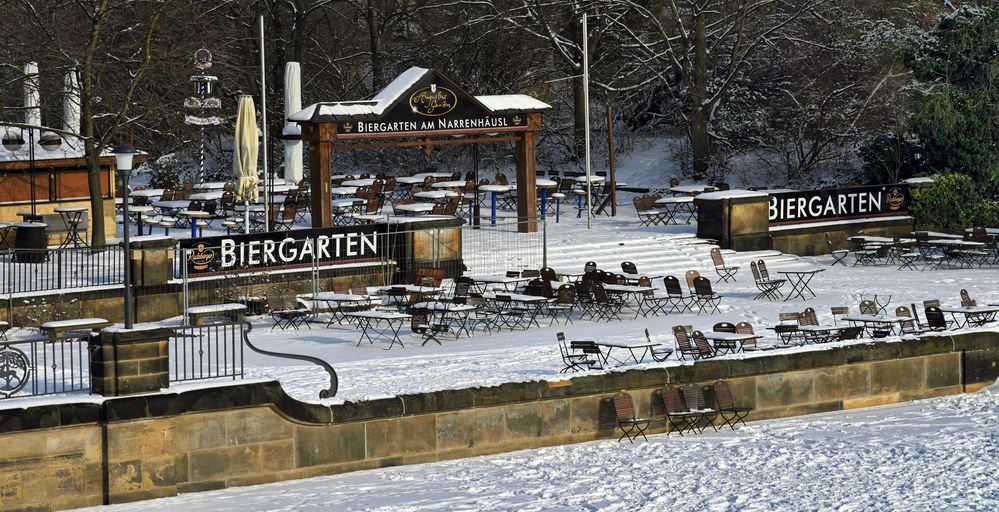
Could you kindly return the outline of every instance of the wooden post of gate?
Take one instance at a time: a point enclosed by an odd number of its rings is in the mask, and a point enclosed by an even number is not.
[[[312,227],[332,227],[332,214],[330,186],[331,182],[331,165],[333,146],[332,142],[336,134],[336,125],[332,123],[322,123],[318,124],[304,124],[302,133],[303,139],[309,142]]]

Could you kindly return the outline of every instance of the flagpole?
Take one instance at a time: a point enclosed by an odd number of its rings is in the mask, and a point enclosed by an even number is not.
[[[584,124],[585,142],[584,151],[586,186],[587,229],[590,229],[592,222],[592,192],[591,169],[590,146],[589,100],[588,41],[588,33],[587,16],[584,12],[582,20],[583,80]]]
[[[261,96],[261,104],[262,120],[261,124],[262,134],[262,143],[261,150],[263,154],[263,171],[264,177],[263,181],[264,197],[264,220],[267,232],[271,230],[270,219],[270,201],[268,183],[269,178],[268,173],[267,134],[267,112],[266,91],[265,68],[265,60],[264,17],[262,14],[259,18],[260,48]]]

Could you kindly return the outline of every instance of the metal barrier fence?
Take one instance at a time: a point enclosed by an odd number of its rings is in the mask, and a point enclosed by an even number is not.
[[[244,375],[245,348],[266,356],[310,362],[323,368],[329,376],[330,384],[328,388],[320,390],[319,398],[329,398],[334,397],[338,389],[338,377],[333,367],[321,359],[309,356],[265,350],[254,345],[248,337],[252,327],[248,322],[228,322],[201,326],[186,326],[174,328],[174,333],[168,341],[171,356],[169,376],[171,382],[177,382],[219,379],[241,379]]]
[[[47,395],[90,390],[90,360],[91,352],[88,336],[66,336],[56,338],[43,338],[20,341],[0,341],[0,399],[16,397]]]
[[[521,222],[500,222],[495,225],[485,224],[478,226],[462,225],[462,259],[467,271],[476,274],[494,274],[519,269],[539,269],[547,264],[547,223],[544,218],[533,221],[538,230],[532,233],[521,233],[521,228],[527,223]]]
[[[124,248],[120,245],[111,245],[101,249],[82,247],[49,248],[43,249],[8,249],[0,254],[0,263],[2,270],[0,277],[0,292],[9,293],[31,292],[112,285],[121,285],[124,281]]]

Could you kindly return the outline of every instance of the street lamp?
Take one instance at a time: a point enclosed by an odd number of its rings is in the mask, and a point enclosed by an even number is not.
[[[133,157],[138,151],[132,146],[125,143],[114,148],[111,152],[116,156],[116,173],[120,173],[121,177],[123,220],[123,238],[125,263],[124,276],[124,321],[126,329],[132,329],[132,311],[131,262],[131,250],[129,240],[129,208],[128,185],[133,163]]]

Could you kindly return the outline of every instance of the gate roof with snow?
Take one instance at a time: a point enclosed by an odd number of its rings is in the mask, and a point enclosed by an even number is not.
[[[302,126],[302,139],[310,143],[310,176],[312,191],[313,227],[324,227],[332,224],[329,188],[331,175],[332,152],[337,151],[385,147],[421,147],[429,155],[434,145],[497,142],[515,142],[518,196],[518,218],[524,230],[536,230],[533,220],[537,215],[535,173],[535,132],[541,129],[541,112],[551,106],[530,96],[518,94],[472,96],[438,70],[412,67],[400,75],[370,100],[315,103],[290,116],[289,120]],[[371,141],[367,139],[401,139],[392,141]]]

